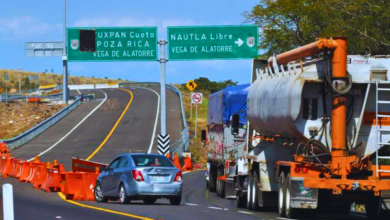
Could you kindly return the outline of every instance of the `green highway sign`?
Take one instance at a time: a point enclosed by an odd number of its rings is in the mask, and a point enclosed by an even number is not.
[[[196,26],[174,27],[168,27],[168,48],[169,60],[182,60],[227,59],[237,59],[254,58],[258,56],[258,27],[253,25],[242,25],[240,26]]]
[[[67,28],[67,55],[68,61],[157,61],[157,27],[99,27],[95,28]]]

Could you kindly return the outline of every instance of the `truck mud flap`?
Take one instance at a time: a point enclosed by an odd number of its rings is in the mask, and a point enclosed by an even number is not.
[[[303,186],[303,180],[295,180],[291,179],[290,181],[291,191],[290,190],[291,201],[290,206],[293,208],[312,209],[316,209],[318,205],[318,189],[307,188]]]

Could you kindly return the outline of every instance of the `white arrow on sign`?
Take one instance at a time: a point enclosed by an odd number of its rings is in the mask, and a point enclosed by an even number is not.
[[[236,43],[239,47],[244,43],[239,37],[237,41],[235,41],[235,45]]]

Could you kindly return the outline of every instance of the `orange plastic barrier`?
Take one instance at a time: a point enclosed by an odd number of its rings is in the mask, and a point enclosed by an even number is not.
[[[191,158],[187,155],[185,159],[184,160],[184,165],[182,169],[185,171],[192,171],[192,162]]]
[[[8,154],[6,157],[2,157],[6,159],[3,159],[3,166],[1,171],[3,179],[4,178],[5,178],[9,176],[8,174],[12,171],[12,161],[14,158],[13,159],[9,153]]]
[[[47,175],[46,179],[43,184],[42,183],[41,189],[47,192],[57,192],[61,191],[61,180],[60,173],[66,172],[65,171],[65,169],[64,169],[62,164],[58,165],[51,166],[50,168],[47,168]]]
[[[28,102],[39,102],[42,100],[38,97],[29,97],[28,100]]]
[[[48,169],[51,165],[51,163],[49,162],[45,163],[42,163],[42,164],[38,166],[37,175],[36,173],[36,178],[33,185],[34,188],[39,189],[47,178],[47,167]]]
[[[65,196],[67,200],[75,200],[90,201],[94,201],[94,194],[93,192],[96,182],[99,173],[74,172],[73,171],[69,172],[63,173],[61,175],[62,182],[61,183],[61,191]]]
[[[182,170],[179,159],[178,155],[175,151],[174,156],[174,158],[173,162],[174,166],[178,168],[178,169],[182,171]]]
[[[9,150],[7,145],[5,144],[7,143],[0,143],[0,154],[5,154],[9,153]]]
[[[19,165],[22,160],[20,159],[14,158],[13,160],[12,158],[11,164],[12,162],[12,167],[11,172],[7,175],[11,177],[16,177],[17,173],[18,174],[20,167],[20,165]]]
[[[32,179],[33,175],[34,175],[35,167],[36,164],[39,163],[39,156],[35,157],[33,162],[27,162],[23,163],[22,169],[21,170],[17,177],[18,179],[19,177],[19,181],[22,182],[24,181],[27,182]]]

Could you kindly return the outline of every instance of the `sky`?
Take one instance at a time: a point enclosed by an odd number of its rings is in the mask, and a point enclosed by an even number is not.
[[[116,27],[157,26],[159,39],[167,39],[167,26],[215,25],[242,25],[246,20],[241,14],[246,11],[250,11],[260,0],[199,0],[195,1],[183,0],[166,0],[162,1],[148,0],[67,0],[67,27]],[[25,57],[24,46],[25,42],[62,41],[63,37],[63,0],[0,0],[0,68],[7,69],[23,69],[27,71],[41,72],[54,70],[54,73],[62,74],[62,62],[61,57]],[[250,82],[251,60],[203,60],[201,61],[168,61],[167,66],[167,83],[183,83],[203,76],[215,81],[221,81],[231,79],[241,84]],[[157,61],[151,62],[68,62],[69,75],[121,79],[144,82],[148,81],[159,82],[160,78],[160,67]]]

